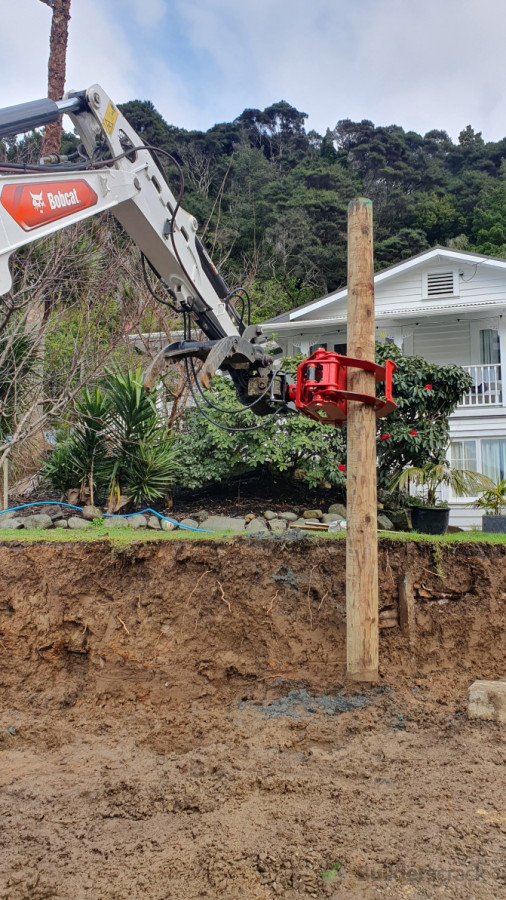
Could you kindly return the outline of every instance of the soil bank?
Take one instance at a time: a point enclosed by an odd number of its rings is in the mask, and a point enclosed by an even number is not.
[[[505,895],[506,817],[504,731],[493,723],[468,722],[465,712],[468,685],[477,678],[506,677],[506,547],[478,544],[433,545],[380,542],[380,605],[382,612],[380,683],[365,690],[345,681],[345,548],[342,542],[281,539],[135,543],[118,553],[108,544],[0,544],[1,589],[0,600],[0,848],[0,898],[7,900],[50,898],[194,898],[403,897],[485,898]],[[400,582],[406,579],[414,603],[408,631],[396,624]]]

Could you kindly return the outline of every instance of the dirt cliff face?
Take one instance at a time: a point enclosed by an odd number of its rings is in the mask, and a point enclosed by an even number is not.
[[[4,574],[0,599],[0,628],[4,654],[3,685],[19,685],[20,676],[29,691],[71,694],[83,691],[113,697],[148,695],[154,704],[158,698],[176,704],[212,694],[229,699],[236,690],[262,697],[277,678],[327,692],[343,678],[345,659],[345,550],[343,542],[242,540],[225,542],[134,544],[118,554],[106,543],[9,545],[0,546],[0,565]],[[446,670],[453,678],[466,680],[470,671],[490,678],[501,671],[505,656],[506,555],[502,546],[454,545],[436,550],[429,545],[382,542],[380,553],[380,610],[398,610],[398,581],[407,573],[414,591],[416,630],[409,642],[397,627],[381,630],[381,676],[387,680],[417,670],[439,677]]]
[[[380,683],[365,690],[345,682],[345,546],[339,541],[240,539],[234,541],[135,543],[119,553],[108,544],[0,544],[2,580],[0,596],[0,768],[3,872],[0,876],[0,898],[98,897],[189,898],[223,896],[253,898],[327,896],[418,896],[487,897],[500,894],[506,818],[498,793],[501,747],[498,726],[466,722],[466,689],[474,679],[506,676],[506,555],[503,546],[460,544],[442,547],[382,541],[380,551],[380,622]],[[401,581],[407,582],[413,605],[409,628],[402,630],[396,621]],[[447,879],[448,866],[456,868],[458,878]]]

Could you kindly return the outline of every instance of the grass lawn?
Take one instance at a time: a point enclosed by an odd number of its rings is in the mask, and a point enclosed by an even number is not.
[[[88,543],[106,540],[113,546],[124,546],[134,543],[174,540],[193,541],[243,539],[247,537],[256,540],[281,539],[284,534],[249,535],[231,531],[210,532],[206,533],[179,529],[169,532],[150,530],[135,531],[128,527],[117,527],[109,529],[102,525],[94,525],[89,529],[78,530],[52,529],[21,529],[17,530],[5,529],[0,530],[0,543],[15,542],[28,543],[40,541],[54,543],[68,543],[77,542]],[[506,534],[491,534],[478,531],[470,531],[444,535],[428,535],[415,532],[384,532],[378,531],[378,540],[386,539],[403,542],[427,542],[437,544],[472,543],[506,544]],[[346,540],[346,531],[332,533],[322,532],[304,532],[307,539]]]

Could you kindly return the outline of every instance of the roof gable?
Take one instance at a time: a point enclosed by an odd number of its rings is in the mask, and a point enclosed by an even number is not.
[[[379,287],[390,280],[403,276],[417,269],[424,269],[431,264],[435,265],[442,264],[484,266],[502,271],[506,281],[506,260],[466,251],[455,250],[445,247],[437,246],[399,263],[393,265],[376,274],[374,278],[375,287]],[[337,291],[305,304],[279,316],[269,320],[268,324],[279,322],[302,321],[315,315],[319,316],[324,310],[327,316],[332,314],[328,306],[342,307],[347,300],[347,286]]]

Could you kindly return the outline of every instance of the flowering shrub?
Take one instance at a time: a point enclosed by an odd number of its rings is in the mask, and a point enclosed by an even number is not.
[[[441,366],[434,363],[429,363],[421,358],[404,356],[394,344],[379,342],[376,346],[376,361],[382,365],[388,357],[396,363],[397,369],[393,376],[393,396],[398,408],[385,420],[379,420],[377,445],[379,480],[380,485],[385,486],[407,466],[423,466],[429,463],[438,463],[444,460],[449,440],[448,420],[464,392],[468,390],[472,383],[471,377],[459,366]],[[388,432],[383,431],[388,422]]]

